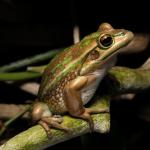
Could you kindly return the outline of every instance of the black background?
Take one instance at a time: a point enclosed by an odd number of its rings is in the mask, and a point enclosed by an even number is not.
[[[125,1],[92,0],[93,1],[75,0],[68,0],[60,1],[56,0],[52,1],[41,1],[19,0],[1,0],[0,3],[0,55],[3,56],[0,61],[1,64],[5,64],[9,62],[35,54],[46,51],[53,48],[61,47],[71,45],[73,42],[72,30],[75,23],[80,26],[81,38],[86,35],[92,32],[96,31],[100,23],[105,22],[111,23],[114,27],[119,28],[124,28],[129,29],[135,32],[149,32],[149,11],[147,2],[143,1],[137,1],[135,2],[131,0]]]
[[[90,0],[86,1],[80,0],[56,0],[42,1],[20,0],[1,0],[0,3],[0,64],[2,65],[23,58],[55,48],[65,47],[73,44],[73,38],[72,31],[75,24],[79,25],[80,28],[81,38],[90,33],[97,30],[98,26],[103,22],[109,22],[116,28],[123,28],[128,29],[134,32],[143,33],[150,33],[149,12],[149,6],[147,1],[138,1],[126,0],[122,1],[98,0]],[[141,104],[138,100],[136,103],[132,102],[114,103],[111,105],[112,109],[111,131],[109,134],[103,135],[92,134],[87,140],[87,145],[83,146],[79,137],[49,148],[53,150],[60,148],[69,149],[80,149],[78,148],[86,149],[97,148],[104,150],[110,149],[121,150],[134,150],[141,149],[148,150],[150,149],[149,142],[149,134],[150,132],[149,123],[139,120],[135,114],[137,107]],[[123,57],[122,55],[119,59],[120,64],[127,65],[133,67],[138,67],[149,55],[149,51],[148,53],[134,55]],[[5,89],[4,92],[8,92]]]

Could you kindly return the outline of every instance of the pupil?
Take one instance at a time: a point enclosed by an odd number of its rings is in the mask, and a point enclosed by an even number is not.
[[[105,35],[101,37],[100,41],[102,45],[106,47],[111,45],[113,42],[113,40],[111,36],[109,35]]]

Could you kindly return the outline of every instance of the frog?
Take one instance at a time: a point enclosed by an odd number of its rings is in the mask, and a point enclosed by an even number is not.
[[[133,32],[123,29],[116,29],[111,26],[112,25],[104,21],[99,27],[97,31],[86,36],[82,40],[75,44],[65,49],[52,59],[44,71],[38,93],[36,102],[34,103],[31,115],[34,122],[38,122],[45,130],[50,136],[51,132],[51,128],[54,128],[66,131],[67,132],[70,130],[62,124],[63,120],[62,116],[66,113],[73,117],[85,120],[88,124],[91,131],[93,131],[94,125],[91,115],[93,114],[102,113],[108,112],[110,110],[99,108],[98,109],[92,108],[87,108],[86,105],[90,102],[96,91],[100,83],[109,70],[115,65],[116,59],[119,52],[121,48],[129,44],[132,40],[134,36]]]

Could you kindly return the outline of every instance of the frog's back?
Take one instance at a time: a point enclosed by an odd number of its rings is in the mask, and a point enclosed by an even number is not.
[[[71,61],[73,61],[73,58],[76,57],[77,54],[74,52],[77,47],[75,46],[74,48],[73,46],[67,49],[66,49],[55,57],[48,65],[44,72],[42,79],[42,80],[38,94],[38,99],[39,101],[43,101],[47,103],[53,114],[60,114],[67,111],[64,102],[63,95],[63,91],[64,87],[70,80],[74,79],[78,75],[78,71],[80,67],[81,63],[76,63],[73,65],[69,66]],[[72,49],[70,52],[69,49],[72,48]]]
[[[90,47],[93,47],[93,43],[96,44],[94,39],[96,38],[91,36],[86,36],[82,41],[65,49],[64,51],[60,52],[57,56],[53,58],[46,68],[43,74],[42,81],[40,87],[38,96],[42,98],[47,92],[47,90],[50,90],[60,79],[65,77],[68,72],[76,70],[80,70],[79,69],[83,62],[85,56],[88,52],[86,49],[92,50],[91,49]],[[98,36],[94,34],[96,33],[92,33],[96,36]],[[88,38],[91,37],[93,38]]]
[[[59,54],[50,62],[45,70],[43,75],[42,80],[39,91],[38,96],[39,101],[43,101],[47,103],[51,109],[52,111],[53,107],[55,111],[59,112],[66,110],[63,98],[63,90],[65,86],[69,81],[74,79],[75,78],[79,75],[79,72],[84,60],[85,54],[87,48],[92,49],[89,47],[93,47],[93,41],[95,44],[95,40],[91,40],[90,38],[89,40],[85,39],[87,40],[82,40],[81,42],[74,45],[66,49]],[[57,111],[57,106],[59,106]],[[82,45],[81,43],[82,41]],[[60,107],[61,105],[61,109]]]
[[[61,78],[65,78],[66,74],[70,71],[68,68],[68,67],[70,63],[73,59],[74,56],[75,58],[76,53],[74,53],[74,52],[76,47],[72,46],[68,48],[61,52],[54,58],[53,58],[46,68],[43,74],[42,80],[40,86],[39,92],[38,93],[38,97],[41,99],[43,99],[47,93],[47,92],[53,88],[56,88],[56,83],[57,85],[59,81],[63,79]],[[72,48],[72,51],[69,51],[70,48]],[[73,72],[73,69],[72,70]]]
[[[50,72],[48,68],[44,71],[48,74],[44,77],[43,78],[42,83],[39,90],[38,97],[39,101],[41,101],[46,102],[50,109],[53,114],[61,114],[67,111],[64,101],[63,91],[66,84],[71,80],[72,80],[78,76],[78,71],[75,69],[73,69],[66,74],[60,74],[61,78],[57,77],[57,75],[56,74],[52,74],[51,71]],[[57,83],[53,84],[51,84],[55,79]],[[47,86],[47,83],[50,83],[51,86]],[[50,63],[49,65],[51,65]]]

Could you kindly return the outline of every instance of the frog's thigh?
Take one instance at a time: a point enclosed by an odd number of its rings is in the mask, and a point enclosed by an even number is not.
[[[65,98],[65,102],[67,109],[70,114],[74,116],[78,116],[80,114],[84,113],[85,110],[83,104],[81,97],[81,92],[80,94],[81,89],[85,87],[88,83],[88,77],[86,76],[80,76],[75,79],[69,82],[65,87],[64,92]]]

